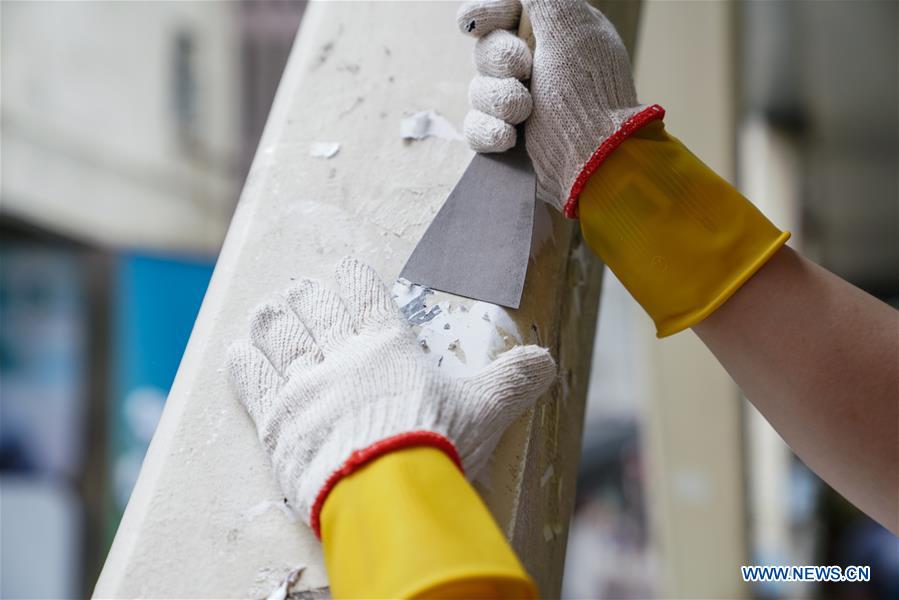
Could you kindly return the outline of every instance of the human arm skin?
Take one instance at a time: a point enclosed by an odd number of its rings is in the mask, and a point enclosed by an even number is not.
[[[899,535],[899,312],[785,246],[723,305],[692,328],[731,375],[743,392],[803,461],[838,492],[891,531]]]
[[[581,226],[585,239],[655,321],[660,338],[692,327],[751,400],[801,458],[839,492],[894,532],[899,531],[899,467],[899,313],[784,246],[786,237],[728,183],[716,175],[658,123],[650,123],[624,142],[590,179],[580,200]]]
[[[530,96],[531,113],[525,122],[527,147],[538,178],[538,197],[570,217],[579,216],[584,239],[654,320],[659,338],[694,327],[750,398],[814,470],[895,532],[897,528],[897,429],[899,321],[896,312],[783,247],[789,236],[663,129],[661,107],[638,103],[625,48],[607,20],[580,0],[521,0],[537,39],[528,91],[508,85],[527,48],[504,30],[516,28],[521,8],[515,0],[468,3],[459,13],[460,29],[480,38],[474,53],[481,72],[471,88],[472,110],[466,119],[465,134],[475,151],[501,151],[515,143],[515,126],[524,116],[522,95]]]

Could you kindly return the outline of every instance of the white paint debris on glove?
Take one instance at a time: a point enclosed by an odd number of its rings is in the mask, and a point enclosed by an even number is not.
[[[372,268],[354,259],[343,259],[336,268],[339,293],[317,281],[306,279],[257,308],[251,319],[250,340],[233,344],[229,352],[229,372],[239,397],[254,422],[284,493],[305,521],[317,531],[319,510],[336,477],[345,476],[365,463],[357,462],[360,455],[371,460],[395,447],[394,442],[438,447],[460,462],[467,477],[475,479],[484,474],[495,447],[508,426],[536,401],[555,378],[555,363],[547,350],[536,346],[519,346],[505,352],[473,376],[455,377],[438,368],[425,353],[391,295]]]

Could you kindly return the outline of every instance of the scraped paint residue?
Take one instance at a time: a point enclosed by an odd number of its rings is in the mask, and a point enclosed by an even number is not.
[[[305,566],[298,566],[290,571],[284,578],[276,589],[271,592],[266,598],[266,600],[287,600],[291,587],[296,584],[305,569]]]
[[[554,224],[547,204],[541,201],[536,204],[530,255],[532,259],[536,259],[548,241],[555,244],[555,240],[553,228]]]
[[[540,480],[540,486],[541,488],[545,487],[554,474],[554,469],[553,465],[549,465],[542,476]]]
[[[394,284],[392,293],[404,316],[413,328],[423,349],[427,348],[429,356],[440,369],[457,376],[471,375],[494,360],[501,353],[525,342],[518,327],[505,308],[493,304],[471,300],[410,283],[401,278]]]
[[[340,144],[336,142],[317,142],[310,145],[310,154],[312,157],[329,159],[335,156],[340,151]]]
[[[466,364],[467,362],[466,354],[465,353],[461,346],[460,340],[457,339],[450,343],[447,349],[452,352],[461,363]],[[443,328],[446,329],[446,327]]]
[[[298,519],[297,515],[288,503],[286,499],[278,500],[264,500],[251,507],[242,513],[245,519],[251,521],[272,509],[276,509],[283,513],[290,522],[296,522]]]
[[[447,119],[434,110],[428,110],[415,113],[402,119],[400,123],[400,137],[405,140],[421,140],[430,137],[437,137],[449,140],[455,140],[459,141],[463,139],[461,135]]]

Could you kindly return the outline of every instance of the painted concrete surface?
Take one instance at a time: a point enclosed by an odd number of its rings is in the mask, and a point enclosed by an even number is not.
[[[368,261],[391,281],[473,155],[462,141],[437,137],[403,141],[399,133],[401,120],[421,111],[435,110],[458,128],[467,109],[467,85],[475,70],[470,57],[473,41],[456,32],[456,3],[314,3],[309,6],[240,202],[161,421],[96,590],[95,597],[266,597],[294,568],[305,567],[293,589],[294,595],[328,586],[319,546],[312,533],[286,509],[253,426],[229,387],[224,370],[226,346],[247,333],[247,314],[253,307],[300,276],[330,280],[334,264],[349,253]],[[535,245],[521,309],[511,311],[397,282],[393,292],[439,367],[468,374],[516,343],[538,343],[551,348],[560,365],[560,379],[546,396],[506,434],[495,455],[490,488],[480,492],[546,596],[558,596],[579,451],[583,405],[595,323],[601,265],[580,242],[574,226],[541,206],[538,210]],[[339,144],[339,151],[328,158],[309,153],[316,143]]]

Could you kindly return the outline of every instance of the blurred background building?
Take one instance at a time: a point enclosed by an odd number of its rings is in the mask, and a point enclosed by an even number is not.
[[[2,189],[0,193],[0,494],[2,543],[1,597],[70,598],[89,596],[137,475],[191,330],[305,5],[285,0],[256,0],[240,2],[3,2],[2,13]]]
[[[602,297],[585,427],[577,510],[569,538],[564,595],[570,598],[635,598],[654,597],[713,598],[890,598],[899,593],[899,541],[859,512],[810,472],[739,392],[702,344],[691,333],[656,341],[649,320],[607,270]],[[790,246],[872,294],[899,307],[899,2],[776,2],[644,2],[634,66],[640,100],[665,106],[667,129],[762,208],[781,227],[794,233]],[[871,564],[873,584],[771,584],[748,586],[739,582],[739,564]]]
[[[89,595],[128,497],[187,341],[305,5],[289,0],[244,0],[233,2],[4,2],[0,6],[2,77],[2,186],[0,190],[0,596],[71,598]],[[890,598],[899,595],[899,553],[896,538],[861,515],[806,469],[748,404],[692,333],[656,342],[648,319],[608,272],[601,307],[575,514],[570,532],[564,596],[574,598],[726,597]],[[899,276],[899,3],[889,0],[736,2],[644,1],[635,67],[641,99],[667,107],[669,129],[794,235],[793,247],[871,293],[897,306]],[[744,586],[736,566],[744,564],[870,564],[875,581],[868,585]]]

